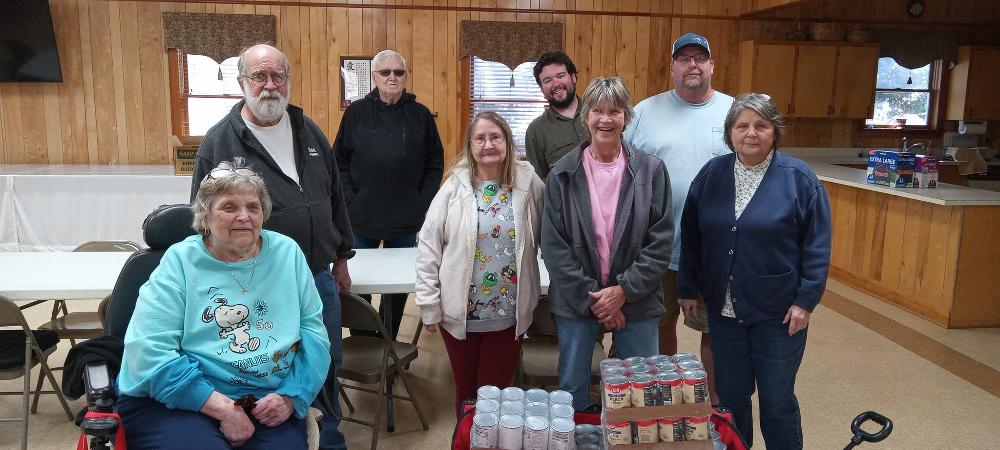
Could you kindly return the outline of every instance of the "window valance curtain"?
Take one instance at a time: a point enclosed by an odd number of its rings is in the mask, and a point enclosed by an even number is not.
[[[564,24],[560,23],[480,21],[462,21],[460,29],[459,58],[474,55],[486,60],[499,62],[513,69],[523,62],[536,60],[542,53],[563,49]]]
[[[162,16],[163,20],[165,48],[175,48],[185,53],[207,56],[220,63],[226,59],[239,55],[240,51],[249,46],[261,43],[275,44],[276,17],[272,15],[223,14],[164,12]]]
[[[945,31],[909,30],[879,30],[872,33],[874,40],[880,44],[880,57],[891,57],[901,66],[911,69],[916,69],[924,66],[938,59],[946,61],[955,61],[957,57],[957,49],[959,45],[959,39],[956,34]]]

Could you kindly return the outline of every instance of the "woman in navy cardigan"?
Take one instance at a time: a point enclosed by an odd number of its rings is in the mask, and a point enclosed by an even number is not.
[[[748,442],[752,444],[752,393],[759,389],[760,427],[768,449],[802,449],[801,417],[794,391],[795,378],[804,352],[810,315],[825,290],[831,247],[831,220],[827,194],[812,170],[802,161],[777,151],[784,124],[780,114],[767,95],[751,93],[736,98],[725,120],[725,142],[734,153],[709,160],[692,183],[682,216],[682,246],[678,286],[679,301],[685,314],[693,312],[696,296],[702,295],[708,308],[712,350],[715,357],[716,381],[720,404],[733,409],[736,425]]]

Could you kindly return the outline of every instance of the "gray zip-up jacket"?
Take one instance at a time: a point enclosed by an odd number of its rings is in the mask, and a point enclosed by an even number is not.
[[[664,312],[661,282],[669,263],[674,232],[669,177],[663,162],[658,158],[622,142],[629,167],[622,181],[611,249],[612,258],[608,284],[621,286],[627,299],[622,308],[626,323],[658,317]],[[542,256],[550,278],[548,293],[553,315],[576,320],[595,319],[590,309],[594,302],[587,294],[608,287],[600,285],[600,264],[596,249],[588,184],[580,154],[591,142],[584,141],[557,162],[547,178],[541,237]]]

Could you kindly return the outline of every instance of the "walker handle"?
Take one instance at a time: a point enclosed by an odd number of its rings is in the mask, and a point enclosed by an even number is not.
[[[890,435],[893,429],[893,425],[891,420],[873,411],[867,411],[857,416],[852,422],[851,428],[854,435],[851,440],[851,444],[844,448],[846,450],[852,449],[863,442],[880,442]],[[863,423],[869,420],[881,425],[881,429],[873,433],[866,432],[861,427]]]

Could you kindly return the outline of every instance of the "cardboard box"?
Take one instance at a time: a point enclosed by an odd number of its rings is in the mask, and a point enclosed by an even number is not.
[[[885,151],[881,150],[870,150],[867,173],[867,182],[870,184],[883,185],[896,188],[912,187],[915,158],[915,154],[910,152]]]
[[[634,407],[615,409],[604,409],[602,424],[606,426],[606,422],[630,422],[642,420],[670,417],[710,416],[712,412],[711,404],[706,403],[686,404],[642,407]],[[711,450],[714,444],[710,439],[701,441],[687,441],[616,445],[608,446],[609,450],[636,450],[640,449],[661,450]]]
[[[186,175],[188,176],[193,174],[198,146],[186,146],[182,145],[174,148],[174,161],[175,175]]]
[[[915,159],[913,186],[915,188],[935,188],[938,182],[939,170],[939,162],[937,158],[924,155],[917,155]]]

